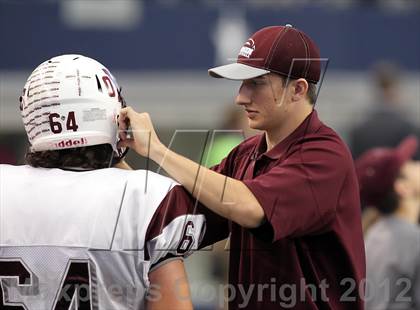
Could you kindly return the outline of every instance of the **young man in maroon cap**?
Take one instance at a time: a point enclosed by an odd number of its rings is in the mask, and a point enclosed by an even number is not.
[[[263,28],[254,34],[241,49],[236,63],[208,70],[211,76],[243,81],[235,102],[244,108],[251,128],[262,130],[263,134],[247,139],[232,151],[221,163],[210,170],[171,151],[160,142],[147,113],[138,114],[130,108],[123,110],[120,116],[122,130],[126,129],[123,124],[128,120],[133,130],[131,139],[123,135],[121,145],[128,146],[159,164],[205,206],[227,220],[221,222],[212,241],[207,233],[205,244],[225,238],[231,233],[229,289],[228,296],[230,309],[275,309],[282,308],[305,309],[363,309],[363,279],[365,275],[365,261],[357,180],[351,156],[346,146],[334,131],[320,121],[314,107],[316,96],[316,84],[320,78],[320,57],[318,48],[306,34],[290,25]]]
[[[420,215],[420,162],[411,160],[416,150],[418,144],[417,139],[413,136],[404,139],[396,149],[386,148],[374,148],[363,154],[356,162],[356,169],[359,180],[361,197],[363,203],[367,206],[372,206],[379,210],[381,217],[369,230],[366,237],[367,276],[366,309],[397,309],[408,310],[420,308],[420,228],[417,223]]]

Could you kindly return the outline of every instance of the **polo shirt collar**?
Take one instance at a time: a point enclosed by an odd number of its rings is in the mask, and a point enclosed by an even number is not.
[[[259,140],[256,145],[253,152],[255,158],[259,158],[265,156],[271,159],[279,159],[286,149],[287,150],[292,143],[299,138],[303,137],[305,134],[312,133],[320,127],[321,123],[318,117],[316,110],[313,110],[297,128],[288,136],[279,143],[273,147],[270,151],[266,152],[267,147],[266,144],[265,134],[259,135]]]

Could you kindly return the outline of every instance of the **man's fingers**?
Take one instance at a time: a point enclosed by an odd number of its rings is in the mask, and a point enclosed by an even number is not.
[[[118,131],[119,135],[119,138],[122,140],[126,140],[127,138],[127,131],[125,129],[119,128],[119,133]]]
[[[117,145],[117,148],[121,148],[126,147],[133,148],[134,143],[134,139],[126,139],[124,140],[120,140]]]
[[[132,112],[132,108],[130,107],[124,107],[126,108],[122,108],[120,111],[120,115],[124,115],[122,116],[127,117],[130,112],[131,110]]]
[[[121,109],[118,118],[118,123],[119,135],[121,139],[125,140],[127,136],[127,131],[130,125],[129,117],[128,116],[128,112],[127,108],[123,108],[125,109]]]
[[[129,108],[124,108],[122,109],[121,109],[119,114],[122,119],[125,120],[129,120],[131,116],[131,114],[130,110],[127,109]]]

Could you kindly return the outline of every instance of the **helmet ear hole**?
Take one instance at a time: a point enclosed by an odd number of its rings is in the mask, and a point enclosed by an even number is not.
[[[97,75],[95,75],[98,89],[102,94],[102,88],[101,84]]]
[[[19,106],[21,113],[23,110],[23,99],[21,95],[19,98]]]

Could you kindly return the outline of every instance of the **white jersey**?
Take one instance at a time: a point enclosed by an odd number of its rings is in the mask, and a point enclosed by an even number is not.
[[[149,171],[130,171],[113,168],[82,172],[78,172],[22,166],[0,165],[0,310],[5,306],[21,306],[21,309],[38,310],[61,309],[144,309],[145,295],[149,287],[148,274],[151,269],[168,259],[186,256],[197,247],[205,232],[205,215],[193,214],[191,206],[185,205],[181,207],[182,201],[171,194],[179,186],[172,180]]]

